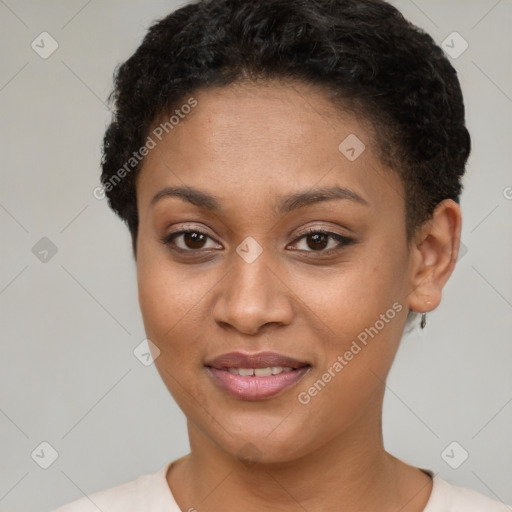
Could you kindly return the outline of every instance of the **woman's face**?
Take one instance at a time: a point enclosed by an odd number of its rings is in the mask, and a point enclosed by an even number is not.
[[[411,258],[406,245],[403,189],[397,176],[379,161],[368,131],[353,117],[336,111],[322,91],[311,87],[273,83],[267,86],[239,85],[194,93],[197,104],[147,155],[137,185],[139,228],[137,247],[137,269],[140,304],[147,336],[161,351],[155,362],[164,382],[187,417],[192,440],[216,446],[228,454],[271,462],[293,460],[343,436],[365,436],[379,426],[384,381],[400,341],[409,306]],[[243,359],[264,352],[274,355]],[[194,194],[179,194],[185,189]]]

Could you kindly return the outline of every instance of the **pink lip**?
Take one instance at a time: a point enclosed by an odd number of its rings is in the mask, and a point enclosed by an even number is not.
[[[240,352],[233,352],[219,356],[206,364],[209,371],[217,385],[235,397],[245,400],[260,400],[272,397],[291,387],[301,379],[310,368],[309,364],[294,359],[290,357],[271,352],[263,352],[255,354],[244,354]],[[251,376],[243,376],[230,373],[227,368],[263,368],[280,366],[293,368],[294,370],[273,375],[263,377]]]
[[[311,367],[307,366],[300,369],[280,373],[280,374],[263,377],[235,375],[226,370],[221,370],[210,367],[209,369],[215,380],[224,389],[234,396],[246,400],[261,400],[274,396],[297,383]]]
[[[205,363],[205,366],[207,366],[219,369],[226,368],[262,368],[274,366],[278,366],[296,368],[301,368],[309,364],[306,362],[300,361],[293,358],[269,351],[252,354],[246,354],[242,352],[232,352],[221,355]]]

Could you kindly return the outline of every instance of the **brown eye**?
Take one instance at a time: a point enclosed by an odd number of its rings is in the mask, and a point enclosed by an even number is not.
[[[193,230],[189,229],[176,232],[167,235],[161,240],[163,244],[176,251],[193,252],[203,249],[217,249],[223,247],[218,244],[207,234],[195,229]],[[210,242],[210,246],[206,245]]]
[[[306,236],[307,244],[310,249],[316,250],[320,250],[324,249],[327,245],[329,240],[329,236],[323,233],[316,233],[312,234],[309,234]]]
[[[325,231],[318,229],[311,229],[295,240],[296,249],[305,252],[315,252],[327,255],[340,250],[354,242],[354,240],[348,237],[332,232]]]
[[[193,232],[187,232],[183,234],[183,240],[186,246],[191,249],[198,249],[202,248],[205,242],[207,237],[203,233]]]

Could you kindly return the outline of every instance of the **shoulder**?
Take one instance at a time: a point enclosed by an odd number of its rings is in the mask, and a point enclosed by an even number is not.
[[[131,509],[137,501],[147,475],[143,475],[131,481],[109,488],[94,492],[62,506],[53,512],[96,512],[101,509],[104,512],[116,512]]]
[[[168,465],[167,464],[154,473],[141,475],[135,479],[116,486],[94,492],[62,506],[52,512],[98,512],[99,509],[103,512],[125,512],[128,510],[142,510],[146,511],[153,510],[160,510],[156,504],[160,505],[163,496],[166,501],[172,499],[170,492],[165,496],[165,487],[161,484],[165,481],[165,472]]]
[[[433,485],[432,494],[424,512],[509,512],[512,510],[506,505],[490,498],[473,490],[451,484],[436,475],[433,478]]]

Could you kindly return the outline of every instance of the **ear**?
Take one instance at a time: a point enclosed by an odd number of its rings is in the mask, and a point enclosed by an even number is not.
[[[431,311],[437,307],[441,301],[443,287],[454,270],[459,250],[462,220],[460,206],[454,201],[449,198],[439,203],[435,209],[432,218],[419,228],[411,244],[411,255],[410,276],[411,290],[408,296],[409,309],[421,313]]]

